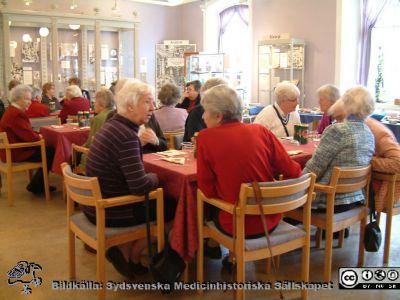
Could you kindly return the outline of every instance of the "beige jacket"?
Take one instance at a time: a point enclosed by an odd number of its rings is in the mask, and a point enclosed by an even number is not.
[[[368,126],[371,130],[375,138],[375,155],[372,161],[372,167],[374,171],[385,173],[400,173],[400,146],[390,129],[378,121],[372,118],[367,118],[365,121]],[[374,182],[375,198],[375,204],[377,212],[381,212],[386,206],[388,187],[388,182]],[[398,183],[395,188],[395,202],[400,201],[400,186]]]

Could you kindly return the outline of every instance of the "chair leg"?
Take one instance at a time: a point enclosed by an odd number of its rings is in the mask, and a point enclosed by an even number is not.
[[[201,238],[199,241],[197,255],[197,281],[201,283],[204,282],[204,246],[203,242],[202,237]],[[198,288],[197,293],[201,295],[203,294],[203,290]]]
[[[0,173],[0,192],[1,194],[2,184],[2,178]]]
[[[386,216],[386,222],[385,237],[384,254],[384,258],[383,262],[384,264],[388,264],[390,248],[390,244],[392,221],[392,217],[391,213],[387,213]]]
[[[318,228],[317,227],[316,236],[315,234],[316,240],[316,247],[317,249],[321,248],[322,234],[322,229]]]
[[[98,282],[102,282],[103,284],[103,288],[98,290],[98,300],[104,300],[105,298],[106,290],[105,286],[106,282],[105,273],[105,248],[98,245],[97,250],[97,278]]]
[[[48,174],[44,169],[43,172],[43,178],[44,182],[45,196],[46,201],[49,201],[50,199],[49,181],[48,177]]]
[[[381,212],[377,212],[376,217],[376,221],[379,227],[380,224]]]
[[[245,271],[245,264],[244,260],[243,253],[239,253],[236,257],[236,282],[239,283],[244,283]],[[244,300],[244,289],[237,289],[235,292],[235,300]]]
[[[33,170],[31,169],[29,170],[27,170],[29,181],[31,181],[33,177]]]
[[[325,233],[325,241],[326,239],[325,248],[325,256],[324,265],[325,263],[324,270],[324,281],[326,282],[330,282],[331,280],[332,257],[332,251],[333,237],[333,233],[332,229],[330,229],[326,228]]]
[[[367,216],[361,220],[360,223],[360,229],[359,248],[359,253],[357,266],[359,267],[363,267],[364,263],[364,243],[365,229],[367,222]]]
[[[189,262],[185,261],[185,268],[181,276],[182,277],[182,281],[186,283],[189,282]]]
[[[74,280],[76,277],[76,269],[75,250],[75,234],[70,230],[69,229],[68,238],[68,245],[69,265],[69,274],[70,280]]]
[[[303,282],[308,282],[309,280],[309,269],[310,253],[310,249],[309,245],[305,244],[307,245],[303,246],[302,253],[302,278]],[[306,289],[302,289],[301,294],[301,298],[302,300],[306,300],[308,296],[308,290]]]
[[[10,207],[14,205],[13,201],[13,197],[12,182],[12,174],[11,172],[7,174],[7,181],[8,197],[8,203]]]
[[[339,232],[338,247],[341,248],[343,247],[344,241],[345,230],[340,230]]]

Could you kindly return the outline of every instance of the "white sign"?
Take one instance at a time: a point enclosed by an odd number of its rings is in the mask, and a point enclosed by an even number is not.
[[[184,45],[182,44],[186,45],[189,44],[189,40],[164,40],[164,45]]]

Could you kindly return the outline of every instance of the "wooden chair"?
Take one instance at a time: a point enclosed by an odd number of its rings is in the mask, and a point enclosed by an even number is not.
[[[395,186],[400,184],[400,173],[394,174],[388,174],[376,172],[373,172],[372,178],[377,180],[384,181],[389,183],[388,190],[388,195],[387,202],[386,206],[382,212],[386,214],[386,224],[385,235],[384,256],[383,263],[388,265],[390,250],[390,244],[392,221],[392,216],[400,214],[400,204],[395,197]],[[379,224],[381,214],[379,211],[377,218]]]
[[[56,125],[61,125],[61,122],[59,118],[54,116],[51,116],[47,117],[29,118],[32,127],[34,131],[39,131],[41,126]]]
[[[72,164],[71,162],[72,169],[74,173],[86,174],[86,170],[77,163],[77,153],[88,155],[89,151],[89,148],[88,148],[74,144],[72,144]]]
[[[183,141],[184,132],[182,131],[163,131],[164,135],[167,141],[168,148],[171,149],[180,149],[182,141]]]
[[[69,275],[71,280],[76,279],[75,244],[75,236],[78,237],[85,243],[97,251],[97,268],[96,277],[97,281],[103,283],[103,289],[98,290],[98,299],[104,299],[106,279],[105,272],[105,252],[107,248],[146,237],[146,228],[143,224],[135,226],[125,227],[118,227],[109,228],[105,227],[105,208],[112,207],[142,202],[145,200],[145,196],[138,196],[130,195],[104,199],[101,194],[99,183],[97,177],[87,177],[74,174],[68,164],[62,163],[62,170],[67,191],[67,212],[69,267]],[[156,222],[151,224],[151,234],[157,237],[158,245],[158,251],[162,250],[164,246],[164,225],[163,202],[163,190],[159,188],[149,193],[149,198],[156,201],[157,213]],[[82,212],[76,212],[74,209],[74,201],[82,205],[96,207],[96,221],[97,225],[92,224]]]
[[[7,179],[8,201],[9,206],[13,206],[12,174],[12,173],[17,172],[24,171],[41,168],[43,169],[43,173],[45,193],[45,199],[50,201],[50,196],[47,166],[46,153],[45,142],[42,138],[40,141],[33,142],[15,143],[10,144],[7,136],[6,132],[0,132],[0,149],[4,149],[6,153],[6,163],[0,161],[0,172],[7,173]],[[32,147],[40,147],[42,160],[41,162],[12,162],[11,155],[12,149],[23,148],[29,148]]]
[[[197,281],[204,282],[203,270],[204,256],[203,238],[210,237],[229,249],[236,257],[236,282],[245,282],[245,262],[269,258],[271,257],[265,237],[254,239],[245,239],[244,230],[244,221],[245,215],[260,215],[259,208],[254,199],[255,195],[251,184],[241,184],[238,206],[220,199],[210,199],[205,197],[200,189],[197,194],[197,201],[199,240],[199,247],[197,255]],[[309,278],[310,234],[310,220],[313,189],[315,178],[315,174],[306,174],[299,178],[275,182],[259,183],[263,199],[263,210],[265,215],[283,213],[303,206],[304,213],[303,218],[304,228],[298,228],[282,221],[270,235],[272,253],[272,257],[291,251],[298,248],[302,248],[302,280],[307,282]],[[214,222],[204,222],[204,202],[232,214],[236,208],[236,244],[231,236],[226,235],[217,229]],[[244,299],[244,290],[236,290],[235,299]],[[307,299],[307,290],[301,291],[302,299]]]
[[[369,187],[371,175],[371,166],[356,168],[344,168],[334,167],[329,185],[315,184],[315,192],[319,192],[327,194],[326,213],[317,212],[313,211],[311,215],[311,224],[320,229],[317,236],[317,247],[320,247],[321,235],[321,229],[325,230],[325,237],[326,241],[325,246],[324,281],[327,282],[331,281],[332,255],[333,233],[339,231],[339,248],[343,244],[344,236],[344,229],[360,221],[360,234],[359,247],[358,266],[362,266],[364,262],[364,247],[363,242],[368,213]],[[366,196],[365,204],[344,212],[334,214],[334,202],[336,193],[345,193],[358,191],[363,188]],[[303,217],[303,212],[300,210],[293,210],[284,215],[300,221]]]

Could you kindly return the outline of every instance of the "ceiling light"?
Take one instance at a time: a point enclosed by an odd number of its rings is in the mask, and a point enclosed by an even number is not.
[[[78,6],[76,2],[76,0],[71,0],[70,9],[72,9],[72,10],[77,8]]]
[[[42,37],[47,37],[49,34],[49,29],[46,27],[41,27],[39,30],[39,35]]]
[[[30,35],[28,34],[23,34],[22,38],[23,42],[32,42],[32,39]]]
[[[115,13],[119,12],[120,9],[119,8],[117,4],[117,0],[114,1],[114,6],[112,7],[112,11]]]
[[[80,27],[80,25],[71,24],[70,23],[69,28],[73,30],[78,30]]]
[[[17,42],[15,41],[10,41],[10,47],[15,48],[17,48]]]
[[[32,4],[34,2],[31,0],[24,0],[25,5],[28,6]]]

